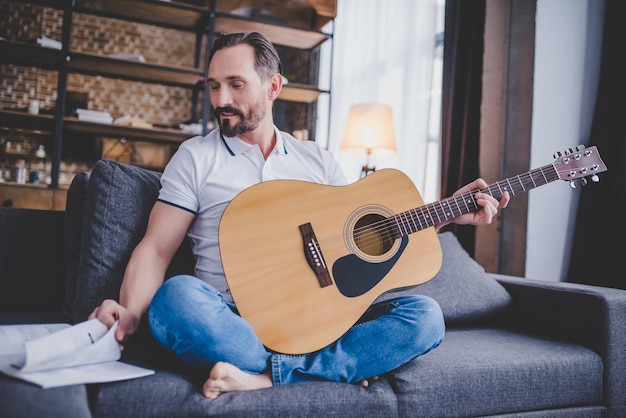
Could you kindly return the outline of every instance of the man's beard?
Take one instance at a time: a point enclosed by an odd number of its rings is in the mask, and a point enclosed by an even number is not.
[[[235,137],[254,130],[258,127],[265,114],[262,109],[262,106],[256,105],[258,106],[252,106],[247,114],[245,114],[238,109],[229,106],[227,107],[218,107],[213,110],[221,132],[224,136],[231,137]],[[231,119],[221,119],[222,112],[231,113],[239,116],[240,120],[234,124],[231,123]]]

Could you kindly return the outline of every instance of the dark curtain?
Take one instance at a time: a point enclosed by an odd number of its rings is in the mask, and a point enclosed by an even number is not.
[[[626,256],[626,174],[626,87],[626,48],[624,43],[626,39],[626,2],[622,0],[606,0],[606,6],[600,76],[591,132],[588,144],[597,146],[608,171],[600,175],[600,182],[586,186],[580,196],[568,275],[568,281],[587,284],[626,289],[626,274],[623,263]]]
[[[476,179],[479,175],[479,150],[481,101],[485,15],[485,0],[447,0],[445,7],[445,21],[442,98],[442,128],[441,132],[442,160],[442,175],[441,190],[442,198],[450,196],[464,185]],[[454,224],[443,229],[453,231],[462,245],[470,254],[474,255],[475,226],[461,226]]]

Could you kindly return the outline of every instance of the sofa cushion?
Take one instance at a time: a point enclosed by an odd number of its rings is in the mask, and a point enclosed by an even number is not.
[[[0,375],[0,417],[35,417],[58,418],[91,418],[92,416],[89,406],[86,385],[75,385],[44,389],[31,384],[2,375]]]
[[[511,303],[511,297],[504,287],[486,273],[483,267],[470,257],[460,244],[453,232],[446,232],[438,235],[440,241],[442,253],[442,265],[436,276],[429,281],[413,288],[390,292],[382,296],[386,299],[404,294],[421,294],[429,296],[436,300],[440,305],[447,325],[451,325],[492,318],[502,313]]]
[[[75,299],[73,305],[73,320],[77,322],[84,321],[93,310],[106,298],[117,299],[126,266],[133,250],[145,233],[150,212],[160,190],[160,173],[134,166],[111,161],[101,160],[96,163],[90,176],[85,205],[80,257],[76,279]],[[178,270],[169,274],[193,272],[191,251],[188,242],[184,242],[172,263]]]
[[[396,417],[398,408],[396,396],[385,379],[380,379],[370,388],[342,383],[328,382],[308,382],[285,385],[271,388],[238,392],[224,393],[214,400],[207,399],[201,394],[202,381],[169,371],[157,369],[154,375],[139,379],[100,385],[97,400],[94,407],[94,415],[101,418],[136,417],[256,417],[368,417]]]
[[[582,346],[529,334],[494,328],[449,328],[442,344],[435,350],[406,364],[395,371],[388,377],[399,398],[399,416],[488,416],[523,411],[549,410],[567,407],[600,404],[603,398],[603,361],[597,353]]]

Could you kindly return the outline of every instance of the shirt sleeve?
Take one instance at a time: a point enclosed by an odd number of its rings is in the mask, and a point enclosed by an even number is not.
[[[324,160],[324,164],[326,168],[327,182],[328,185],[338,186],[342,186],[348,184],[347,178],[340,165],[334,157],[328,150],[322,149],[322,156]]]
[[[199,202],[197,188],[197,167],[191,150],[185,141],[179,148],[165,168],[161,178],[161,188],[158,196],[158,200],[175,206],[196,214],[199,209]]]

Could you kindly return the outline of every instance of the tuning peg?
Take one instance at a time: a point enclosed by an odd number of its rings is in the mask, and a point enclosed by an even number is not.
[[[577,187],[575,182],[573,181],[575,180],[571,180],[569,183],[571,188],[573,189],[577,189],[575,188]]]
[[[598,175],[596,174],[594,174],[591,178],[592,182],[596,183],[600,180]]]
[[[562,155],[562,153],[560,152],[556,152],[552,155],[554,156],[552,157],[556,159],[561,157]]]
[[[585,145],[581,144],[579,144],[576,148],[577,151],[581,151],[586,148]]]
[[[584,177],[583,176],[580,180],[582,185],[585,186],[586,186],[588,182],[586,178]]]

